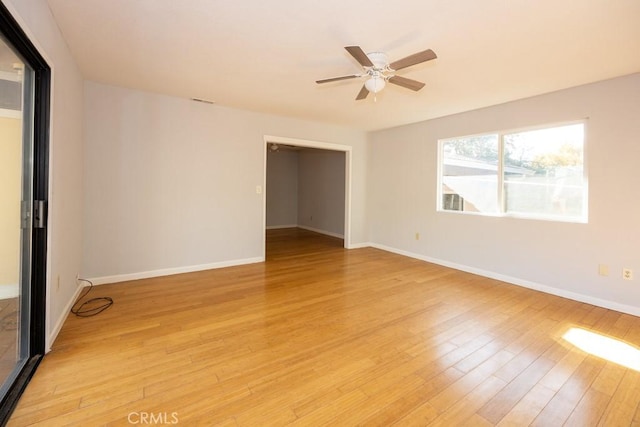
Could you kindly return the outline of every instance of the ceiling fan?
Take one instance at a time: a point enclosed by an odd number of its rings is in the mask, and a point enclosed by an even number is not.
[[[414,91],[418,91],[424,87],[425,83],[393,74],[399,70],[437,58],[436,54],[430,49],[420,52],[414,54],[393,62],[389,63],[386,53],[380,52],[372,52],[367,54],[358,46],[347,46],[345,48],[363,68],[363,73],[318,80],[315,83],[320,84],[367,76],[368,77],[355,100],[361,100],[366,98],[370,92],[376,94],[384,88],[387,82],[410,89]]]

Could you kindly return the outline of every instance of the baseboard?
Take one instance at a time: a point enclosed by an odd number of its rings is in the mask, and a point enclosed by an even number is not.
[[[341,239],[344,239],[344,235],[328,231],[302,225],[297,225],[297,229],[298,228],[306,230],[325,235]]]
[[[263,262],[265,257],[254,257],[245,259],[226,261],[214,263],[174,268],[165,269],[118,275],[98,277],[86,279],[91,281],[94,285],[98,285],[150,278],[164,276],[208,270],[235,266]]]
[[[363,248],[372,247],[372,244],[369,242],[364,242],[362,243],[353,243],[348,246],[347,249],[359,249]]]
[[[372,243],[372,247],[412,258],[417,259],[450,268],[505,282],[511,284],[550,294],[569,299],[601,307],[636,316],[640,316],[640,308],[619,303],[565,290],[550,286],[494,272],[463,265],[426,256],[406,251],[380,244]]]
[[[61,314],[53,329],[49,334],[45,343],[45,353],[51,352],[51,347],[58,335],[63,325],[70,313],[73,306],[76,302],[81,292],[84,288],[83,284],[78,284],[73,296],[67,304]]]
[[[296,224],[293,224],[289,225],[276,225],[266,226],[266,229],[268,230],[283,229],[292,228],[296,228],[299,226]]]

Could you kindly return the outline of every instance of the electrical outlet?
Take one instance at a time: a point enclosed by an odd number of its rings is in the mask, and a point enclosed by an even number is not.
[[[60,287],[60,275],[57,276],[56,287],[56,291],[59,291]]]
[[[421,233],[417,232],[415,234],[415,240],[419,240],[420,238],[420,234]]]
[[[633,278],[633,272],[631,269],[627,268],[623,268],[622,276],[624,280],[632,280]]]

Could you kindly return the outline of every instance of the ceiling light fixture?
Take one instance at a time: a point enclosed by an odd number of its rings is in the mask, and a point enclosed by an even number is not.
[[[365,82],[365,86],[368,91],[372,93],[376,94],[384,88],[386,84],[386,82],[385,78],[380,75],[374,75],[369,79]]]

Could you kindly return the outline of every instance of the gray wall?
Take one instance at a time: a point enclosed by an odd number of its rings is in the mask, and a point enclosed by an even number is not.
[[[298,226],[331,235],[342,237],[344,233],[345,209],[345,164],[346,156],[344,152],[310,149],[296,151],[281,150],[277,152],[267,151],[267,228],[275,228],[289,226]]]
[[[318,150],[305,150],[300,152],[298,171],[299,178],[298,195],[298,224],[302,227],[342,237],[344,233],[345,205],[345,152]]]
[[[266,224],[267,228],[287,227],[296,227],[298,223],[298,151],[285,150],[273,151],[267,150],[266,204]]]

